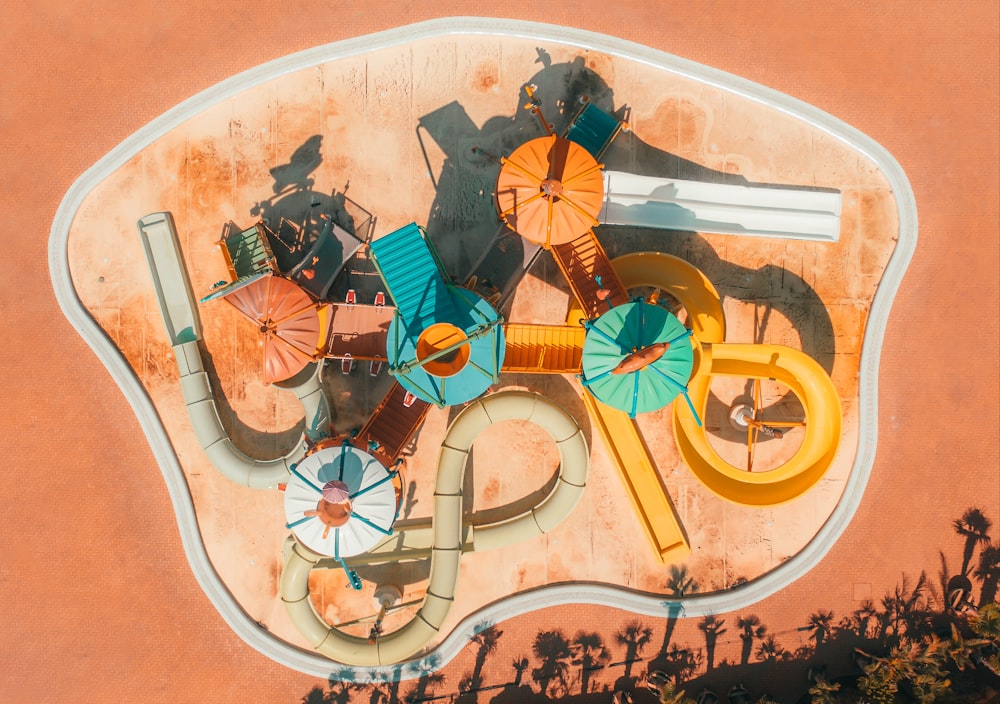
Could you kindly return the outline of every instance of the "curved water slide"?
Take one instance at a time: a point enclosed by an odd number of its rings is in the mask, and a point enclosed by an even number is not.
[[[690,555],[689,541],[668,491],[634,420],[624,412],[606,405],[585,391],[583,400],[594,423],[605,443],[610,457],[622,480],[633,508],[657,558],[664,564],[679,563]],[[646,252],[627,255],[608,262],[607,267],[613,271],[625,297],[629,288],[648,286],[668,292],[680,301],[688,311],[689,323],[696,338],[721,342],[725,336],[725,320],[719,296],[712,284],[701,271],[684,260],[663,253]],[[581,318],[588,317],[581,308],[579,293],[568,312],[567,323],[578,326]],[[695,375],[699,370],[699,346],[695,344]],[[579,289],[571,283],[574,293]]]
[[[805,433],[800,446],[793,456],[782,465],[766,472],[749,472],[728,462],[711,446],[707,434],[686,404],[674,404],[673,425],[677,446],[686,465],[711,489],[724,498],[738,503],[757,506],[777,504],[796,498],[816,483],[830,466],[839,446],[842,418],[840,399],[830,378],[822,367],[805,353],[785,346],[725,343],[725,320],[718,294],[702,272],[685,261],[664,253],[636,253],[615,259],[612,264],[627,287],[652,286],[670,293],[685,307],[696,342],[695,370],[689,385],[689,395],[697,412],[704,418],[709,396],[712,376],[728,376],[756,379],[773,379],[789,387],[802,404],[806,419]]]
[[[702,345],[702,364],[706,372],[693,378],[688,386],[692,403],[703,418],[707,406],[712,375],[757,379],[771,379],[786,385],[798,398],[804,410],[805,432],[800,446],[793,456],[780,466],[763,472],[749,472],[728,462],[711,446],[706,433],[685,404],[674,404],[673,425],[677,445],[683,460],[703,483],[722,497],[741,504],[762,506],[778,504],[798,497],[820,480],[834,459],[840,441],[842,418],[840,399],[828,375],[816,361],[801,351],[783,345],[720,343]]]
[[[169,212],[156,212],[139,219],[137,226],[165,326],[179,371],[182,393],[193,429],[209,460],[226,477],[239,484],[255,488],[274,488],[290,475],[289,467],[304,456],[306,436],[314,440],[328,433],[331,414],[320,380],[322,364],[317,364],[311,374],[295,386],[286,386],[302,404],[307,422],[303,438],[286,456],[265,460],[250,458],[233,444],[221,421],[210,380],[204,368],[201,347],[201,324],[195,300],[172,217]]]
[[[373,666],[397,663],[419,652],[438,634],[454,602],[462,554],[469,551],[492,550],[520,542],[551,531],[572,511],[584,491],[589,470],[589,452],[584,434],[570,414],[541,395],[522,391],[504,391],[471,402],[453,421],[441,446],[436,479],[433,516],[429,522],[399,530],[365,555],[351,560],[351,565],[415,559],[430,556],[430,574],[425,596],[415,616],[398,630],[379,636],[374,644],[330,626],[316,612],[309,595],[309,572],[325,558],[295,541],[287,557],[280,584],[280,593],[292,622],[317,651],[341,663],[358,666]],[[550,493],[532,508],[494,523],[474,525],[464,522],[463,483],[468,456],[477,436],[490,425],[507,420],[524,420],[537,424],[555,440],[560,457],[558,480]]]

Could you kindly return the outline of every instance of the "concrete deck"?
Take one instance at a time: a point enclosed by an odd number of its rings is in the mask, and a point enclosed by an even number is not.
[[[948,548],[957,538],[950,534],[949,522],[971,503],[980,505],[995,517],[1000,500],[990,459],[996,457],[996,241],[988,238],[964,237],[962,244],[944,234],[960,226],[963,234],[995,231],[996,206],[962,199],[959,178],[940,179],[939,166],[946,156],[952,174],[963,164],[983,158],[983,143],[981,139],[975,148],[960,139],[948,139],[947,154],[938,154],[934,149],[944,149],[935,141],[932,149],[923,141],[919,155],[910,133],[888,124],[897,114],[882,106],[883,91],[876,92],[866,82],[851,87],[861,96],[856,100],[871,98],[863,110],[841,96],[849,94],[845,88],[843,94],[833,90],[829,78],[817,65],[813,84],[804,90],[793,80],[782,78],[787,70],[801,77],[802,65],[786,66],[780,57],[770,66],[770,72],[762,77],[741,63],[726,63],[726,53],[704,53],[704,48],[659,45],[652,36],[628,34],[623,25],[621,35],[728,68],[797,94],[810,102],[816,103],[874,136],[895,153],[910,174],[919,203],[928,202],[927,215],[922,210],[922,241],[910,278],[921,285],[921,292],[907,295],[905,288],[893,315],[910,322],[908,328],[920,333],[912,338],[912,346],[900,346],[900,340],[910,342],[909,332],[890,326],[886,356],[883,358],[882,396],[884,424],[881,427],[880,452],[868,493],[852,528],[824,561],[802,581],[753,608],[779,631],[802,622],[812,608],[832,608],[844,612],[852,608],[853,601],[865,598],[865,594],[876,597],[898,579],[899,572],[936,567],[936,550]],[[38,231],[36,239],[19,236],[11,245],[24,248],[24,272],[38,274],[33,283],[18,278],[9,280],[6,300],[19,302],[14,309],[16,328],[30,353],[13,353],[10,357],[21,362],[11,368],[35,369],[41,377],[42,361],[46,377],[51,378],[54,370],[61,376],[57,386],[75,389],[72,394],[46,396],[40,406],[36,395],[17,394],[6,412],[11,414],[3,424],[13,430],[7,437],[37,436],[37,430],[48,429],[53,417],[73,417],[74,431],[70,437],[48,434],[49,439],[32,441],[37,458],[45,459],[65,480],[74,482],[77,491],[86,491],[81,513],[73,520],[73,529],[64,526],[53,532],[46,524],[17,539],[14,563],[18,567],[23,593],[31,595],[31,603],[69,603],[80,621],[92,621],[92,627],[82,629],[88,637],[98,630],[110,628],[118,642],[104,652],[126,653],[131,688],[152,684],[164,692],[163,699],[201,700],[209,690],[223,697],[229,684],[206,669],[202,675],[194,677],[198,684],[192,684],[191,677],[148,676],[170,662],[182,663],[180,658],[191,652],[196,662],[226,665],[238,671],[251,662],[257,667],[281,674],[266,677],[266,687],[277,697],[299,698],[309,686],[309,677],[295,677],[244,649],[214,614],[189,576],[189,571],[176,547],[159,547],[174,534],[172,514],[127,408],[109,383],[102,392],[102,373],[67,328],[60,337],[59,349],[51,346],[51,335],[44,343],[30,344],[42,331],[28,325],[28,315],[43,316],[63,324],[39,282],[45,279],[39,260],[43,236],[37,222],[46,218],[37,204],[37,193],[31,198],[19,195],[22,183],[14,183],[5,198],[12,198],[8,211],[15,214],[15,228],[20,234]],[[151,389],[167,388],[172,371],[163,354],[162,342],[155,338],[158,314],[146,295],[138,303],[130,293],[142,286],[143,269],[127,250],[113,250],[114,257],[103,257],[103,249],[83,247],[71,253],[79,290],[114,339],[125,349],[133,366]],[[196,500],[211,508],[204,523],[209,534],[214,534],[215,555],[221,573],[230,570],[250,596],[242,595],[252,607],[247,609],[271,627],[281,627],[277,620],[269,623],[266,598],[260,605],[251,602],[274,587],[274,573],[271,570],[279,535],[255,534],[236,524],[233,514],[213,508],[238,502],[254,515],[267,517],[273,511],[265,497],[250,491],[212,484],[212,480],[200,472],[189,471]],[[217,371],[236,414],[249,429],[245,437],[250,438],[250,430],[276,433],[270,446],[261,448],[261,453],[278,452],[295,438],[285,432],[296,420],[293,405],[284,406],[274,390],[255,388],[252,379],[239,376],[246,360],[253,359],[253,340],[236,332],[234,323],[228,332],[224,322],[213,333],[217,340],[229,341],[215,344],[219,352]],[[29,608],[28,601],[15,596],[7,610],[17,615],[2,646],[9,654],[8,660],[21,660],[34,665],[24,687],[40,686],[43,674],[57,668],[94,667],[89,656],[74,656],[87,641],[72,643],[84,633],[74,633],[72,636],[54,622],[49,622],[48,608],[40,612]],[[184,194],[197,194],[195,210],[207,222],[231,216],[218,203],[231,203],[232,215],[244,218],[252,204],[267,195],[271,183],[264,170],[253,187],[210,177],[204,183],[215,183],[220,181],[228,183],[226,194],[205,192],[197,180],[198,172],[191,180],[174,187],[177,199]],[[161,184],[142,181],[118,185],[135,198],[124,207],[120,199],[106,193],[86,213],[90,223],[111,223],[114,226],[99,234],[111,238],[133,227],[134,215],[129,212],[136,207],[141,213],[161,207],[180,210],[172,204],[165,205],[158,198],[163,192]],[[957,351],[954,347],[927,347],[926,341],[947,338],[942,317],[927,321],[922,305],[927,302],[928,290],[935,293],[934,307],[951,311],[948,329],[975,329],[982,339],[983,357],[968,371],[959,372],[966,363],[964,356],[956,359],[943,356]],[[51,193],[51,208],[68,185],[68,180],[134,128],[180,98],[157,97],[159,107],[129,121],[127,129],[105,138],[89,157],[71,157],[58,163],[74,165],[50,172],[55,180],[45,180],[45,193]],[[962,98],[951,96],[956,134],[977,127],[977,116],[989,114],[989,105],[996,105],[995,87],[992,95],[979,84],[969,86]],[[779,172],[786,162],[769,155],[768,158],[746,158],[744,141],[724,150],[746,177],[782,182],[787,175]],[[782,256],[773,254],[754,262],[752,252],[735,251],[738,248],[728,239],[709,240],[710,250],[702,249],[701,258],[725,267],[757,270],[760,264]],[[734,326],[729,339],[742,332],[753,336],[753,303],[771,298],[770,282],[754,282],[767,288],[767,295],[755,295],[753,285],[742,296],[727,297],[727,310],[734,321],[743,320]],[[176,643],[184,643],[188,651],[175,646],[161,654],[166,660],[153,657],[153,652],[127,645],[139,632],[132,629],[171,614],[158,622],[157,633],[163,639],[178,638]],[[65,584],[54,585],[51,561],[40,560],[41,554],[54,554],[63,561],[61,572],[83,583],[99,585],[99,590],[111,603],[65,594]],[[495,658],[496,668],[509,661],[507,647],[514,653],[527,649],[539,616],[516,619],[508,627],[503,651]],[[603,624],[610,633],[624,616],[593,607],[571,609],[574,624]],[[99,542],[121,545],[123,553],[136,556],[123,563],[115,557],[115,569],[109,571],[107,562],[94,569],[92,547]],[[93,701],[122,694],[122,681],[111,677],[87,679]],[[403,212],[413,211],[411,218],[418,217],[420,199],[411,190],[411,201],[398,214],[387,208],[384,212],[370,201],[364,204],[381,218],[387,229],[395,219],[407,220]],[[784,554],[780,546],[775,556],[773,539],[766,550],[749,535],[747,543],[759,552],[749,562],[756,566],[774,564]],[[45,513],[42,505],[15,500],[15,519],[20,525],[34,525],[38,514]],[[195,166],[219,167],[211,152],[196,141],[194,149],[185,140],[183,157],[191,163],[191,155],[196,158]],[[107,409],[99,424],[75,407],[82,389],[94,395],[93,405]],[[705,574],[706,583],[724,587],[735,573],[705,563],[695,566]],[[42,647],[32,629],[50,629],[67,648],[58,660],[57,650],[36,650]],[[960,297],[958,287],[942,288],[940,284],[950,279],[952,282],[980,282],[982,300],[975,307],[964,292]],[[926,452],[928,445],[947,447],[947,466],[952,472],[942,472],[940,463],[934,466],[919,460]],[[620,572],[628,585],[642,588],[641,578],[657,581],[655,575],[643,575],[634,567],[637,553],[626,559],[627,567]],[[565,295],[542,281],[530,285],[545,293],[541,300],[555,310],[564,305]],[[863,308],[877,280],[870,274],[864,290],[846,293],[855,299],[840,310]],[[838,376],[838,360],[833,373],[846,398],[852,397],[852,369],[849,359],[840,368],[843,372]],[[281,165],[302,139],[289,137],[286,143],[274,145],[272,165]],[[651,136],[634,122],[636,136],[666,151],[675,144],[669,141],[670,135]],[[472,655],[459,658],[445,670],[449,682],[457,682],[463,667],[468,667]],[[763,334],[787,340],[792,326],[776,324],[774,314]],[[70,471],[64,454],[72,452],[74,466],[91,466],[86,488],[79,485],[79,473]],[[729,173],[726,160],[711,163],[712,151],[697,152],[693,161]],[[197,464],[198,448],[176,441],[181,461]],[[698,259],[691,239],[686,252],[721,286],[725,271],[715,272]],[[378,399],[376,391],[371,399],[352,393],[351,400],[359,406],[351,409],[343,405],[345,418],[351,413],[363,413],[364,404]],[[896,30],[914,43],[928,25],[914,23]],[[857,166],[860,188],[867,184],[876,192],[878,176]],[[144,178],[163,173],[154,162],[138,164],[136,173]],[[996,155],[996,134],[977,130],[986,140],[987,162]],[[210,284],[215,252],[200,258],[206,269],[197,274]],[[945,118],[918,112],[916,130],[921,125],[933,127]],[[10,103],[15,109],[30,108],[35,100],[26,93]],[[224,66],[215,78],[209,77],[204,86],[237,69],[220,56],[220,66]],[[100,666],[108,671],[122,667],[121,661],[98,655]],[[476,118],[503,113],[485,98],[496,100],[492,95],[483,98],[484,113]],[[566,610],[543,612],[542,619],[551,618],[554,625],[565,621]],[[858,328],[836,315],[834,328],[860,333]],[[169,391],[160,399],[163,417],[169,419],[170,407]],[[549,316],[549,311],[515,309],[520,316]],[[893,529],[899,518],[907,517],[907,531],[902,537]],[[873,261],[856,250],[840,261]],[[12,689],[10,696],[23,698],[38,693],[29,689]],[[841,348],[857,349],[859,337],[838,342]],[[403,185],[427,196],[431,184]],[[698,95],[688,107],[696,111],[710,96]],[[635,554],[643,547],[641,535],[627,543]],[[216,226],[201,232],[206,243],[218,235]],[[522,61],[529,66],[532,47],[521,46]],[[558,580],[563,574],[558,565],[550,575],[547,566],[544,578]],[[926,496],[913,497],[913,485],[928,486]],[[902,499],[926,501],[923,508],[916,511]],[[56,97],[60,92],[80,90],[81,84],[54,88]],[[747,50],[761,39],[759,34],[745,36]],[[270,407],[255,407],[246,400],[265,398]],[[290,49],[273,43],[272,56],[279,56]],[[527,79],[504,73],[513,86]],[[867,53],[851,58],[859,68],[864,64]],[[443,428],[444,419],[432,420],[428,429]],[[832,48],[840,45],[839,35],[826,38]],[[626,100],[635,110],[643,103],[637,97]],[[515,107],[514,100],[503,101],[508,115]],[[330,172],[325,183],[342,188]],[[927,151],[941,157],[939,162],[928,161]],[[562,551],[545,551],[545,562]],[[729,119],[740,124],[739,111],[733,111]],[[244,65],[258,63],[260,57],[247,57]],[[191,628],[180,636],[174,624]],[[912,349],[926,351],[926,355],[913,358]],[[36,222],[30,225],[26,214],[34,211]],[[739,289],[740,281],[735,277],[727,285]],[[88,103],[96,116],[101,108],[96,103]],[[660,119],[648,118],[647,125],[663,124]],[[224,123],[218,123],[216,135],[226,132]],[[138,579],[148,585],[138,590],[133,586]],[[591,564],[591,569],[604,570],[609,565]],[[975,18],[969,23],[980,27],[985,20]],[[829,278],[817,277],[814,290]],[[988,54],[990,40],[982,43],[984,54]],[[225,650],[216,650],[213,645],[229,643]],[[610,489],[614,484],[613,476],[603,483]],[[65,146],[53,138],[53,150]],[[911,383],[915,373],[920,377],[919,386]],[[914,525],[913,514],[926,516]],[[53,134],[67,134],[56,124]],[[128,586],[118,586],[127,573]],[[31,551],[44,545],[37,558]],[[185,658],[183,668],[186,670],[193,666]],[[728,534],[726,544],[738,544]],[[349,195],[364,202],[353,189]],[[560,391],[551,388],[545,390],[555,396]],[[792,604],[805,602],[809,606],[791,607]],[[966,37],[969,30],[963,24],[961,31]],[[904,93],[907,84],[895,85]],[[881,117],[868,118],[868,110]],[[147,202],[161,204],[144,209]],[[959,32],[956,24],[943,23]],[[35,68],[22,72],[31,77]],[[311,136],[309,129],[297,137]],[[14,446],[8,447],[8,455],[13,456]],[[900,370],[891,370],[894,360]],[[957,370],[945,376],[942,370]],[[956,471],[964,481],[955,481]],[[82,388],[80,378],[89,379]],[[135,602],[123,605],[127,597]],[[122,66],[126,77],[130,68]],[[232,655],[222,655],[235,647]],[[26,152],[15,151],[14,158]],[[786,262],[786,269],[797,271]],[[862,277],[845,276],[853,281]],[[942,110],[943,100],[936,104]],[[995,183],[988,184],[995,191]]]

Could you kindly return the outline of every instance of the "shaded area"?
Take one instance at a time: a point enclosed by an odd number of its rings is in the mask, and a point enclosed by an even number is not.
[[[629,700],[637,704],[652,704],[659,701],[687,704],[700,694],[705,702],[775,702],[782,704],[930,701],[928,692],[938,692],[935,701],[955,704],[996,702],[1000,694],[1000,610],[994,602],[977,604],[996,587],[990,574],[978,573],[979,592],[956,606],[943,590],[952,573],[942,550],[938,587],[924,572],[914,579],[906,575],[878,601],[863,601],[856,609],[839,617],[825,609],[814,610],[799,627],[775,632],[752,612],[702,617],[696,625],[703,642],[674,642],[670,636],[683,613],[666,601],[666,635],[656,655],[647,660],[659,623],[631,618],[603,630],[615,634],[609,643],[598,633],[580,629],[571,637],[565,628],[539,628],[531,644],[531,655],[515,653],[506,669],[486,666],[491,659],[512,657],[501,646],[502,630],[494,623],[482,623],[470,640],[476,652],[472,667],[456,683],[436,672],[432,657],[404,667],[421,676],[399,697],[399,683],[390,679],[374,685],[346,685],[332,680],[329,696],[340,696],[346,687],[358,691],[349,701],[383,703],[446,701],[462,704],[518,704],[525,702],[603,703]],[[698,591],[698,585],[681,566],[672,571],[665,588],[676,599]],[[964,559],[969,517],[976,517],[981,528],[992,523],[974,506],[952,523],[964,547],[956,552]],[[968,564],[991,559],[992,535],[983,533]],[[487,671],[507,673],[496,681],[483,675]],[[728,655],[715,662],[720,647]],[[895,690],[896,698],[878,699]]]
[[[360,245],[370,239],[374,223],[373,215],[347,196],[349,181],[341,189],[326,193],[314,190],[315,180],[310,177],[323,161],[321,135],[313,135],[295,150],[287,163],[270,169],[273,180],[273,194],[255,203],[250,210],[250,215],[261,219],[269,229],[269,240],[278,270],[292,278],[320,299],[335,297],[342,299],[349,287],[347,281],[334,281],[346,261],[348,270],[355,261],[367,257],[357,255]],[[366,287],[366,298],[374,296],[375,290],[368,292]]]
[[[305,429],[305,417],[287,430],[276,433],[266,433],[245,424],[236,412],[225,393],[212,355],[205,345],[204,341],[200,341],[199,346],[205,370],[215,391],[214,397],[221,421],[234,446],[249,457],[257,459],[269,459],[287,454],[301,437]],[[310,364],[300,374],[307,374],[314,368]]]

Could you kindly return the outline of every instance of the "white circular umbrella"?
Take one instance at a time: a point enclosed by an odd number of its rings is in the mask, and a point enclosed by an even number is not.
[[[397,499],[391,473],[377,459],[345,442],[342,446],[325,447],[307,456],[292,469],[292,476],[287,484],[284,501],[287,526],[305,546],[318,553],[341,559],[366,552],[391,533],[397,512]]]

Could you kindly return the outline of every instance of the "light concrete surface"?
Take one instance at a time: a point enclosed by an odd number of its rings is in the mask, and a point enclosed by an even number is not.
[[[24,662],[23,679],[4,694],[23,701],[44,690],[48,700],[105,701],[142,688],[148,700],[196,701],[235,694],[233,672],[255,671],[257,692],[297,701],[310,683],[244,650],[205,602],[172,539],[175,521],[157,482],[136,468],[150,463],[127,410],[88,353],[64,327],[47,291],[43,252],[47,223],[71,180],[132,130],[188,95],[237,71],[299,48],[386,27],[347,5],[303,33],[300,23],[307,10],[281,5],[250,16],[206,14],[196,24],[185,23],[185,6],[156,12],[132,4],[115,18],[73,15],[38,7],[8,18],[3,43],[16,57],[4,86],[5,128],[15,138],[4,146],[8,163],[32,164],[32,178],[10,179],[5,190],[12,253],[19,266],[3,283],[17,337],[7,338],[11,389],[22,389],[22,379],[56,376],[66,395],[14,394],[3,412],[9,438],[35,437],[36,460],[50,468],[51,477],[77,483],[72,532],[33,520],[52,497],[10,485],[11,524],[19,526],[10,554],[17,590],[6,593],[5,613],[14,615],[2,644],[7,660]],[[859,594],[879,595],[905,572],[936,566],[936,548],[953,550],[949,523],[974,502],[996,515],[996,391],[996,239],[996,203],[996,174],[974,166],[996,162],[996,67],[988,57],[964,72],[971,56],[995,57],[995,6],[945,14],[890,7],[877,17],[850,6],[809,5],[782,14],[780,22],[719,7],[718,16],[676,7],[668,21],[644,6],[625,4],[613,21],[580,8],[551,11],[534,19],[575,24],[627,37],[749,76],[819,105],[885,144],[909,173],[921,212],[922,240],[888,329],[883,373],[880,454],[856,519],[841,541],[805,578],[754,607],[779,633],[806,618],[804,603],[845,611]],[[131,625],[153,619],[183,647],[150,652]],[[496,667],[530,640],[535,619],[510,621]],[[547,618],[591,625],[621,618],[612,610],[550,609]],[[95,564],[87,547],[108,540],[140,558],[125,563]],[[221,26],[245,36],[266,21],[271,24],[247,52],[216,42]],[[63,565],[62,574],[94,589],[71,590],[53,576],[51,561],[32,560],[32,547],[42,545]],[[974,363],[961,345],[928,345],[957,331],[974,330]],[[49,674],[82,672],[73,691],[52,691]],[[280,430],[295,423],[294,412],[275,396]],[[72,434],[49,433],[52,418],[73,418]],[[158,353],[141,361],[142,374],[163,374]],[[152,14],[164,54],[148,54]],[[472,656],[460,656],[445,671],[452,684]],[[102,413],[79,413],[81,390],[86,392]],[[100,252],[91,252],[86,267],[102,276]],[[224,487],[221,491],[253,504],[252,495]],[[185,29],[164,43],[163,27]],[[68,121],[53,105],[72,107],[73,119]],[[925,486],[926,492],[913,497],[911,486]],[[906,517],[906,535],[893,529]],[[89,49],[93,62],[77,61]],[[945,459],[926,463],[929,452]]]

